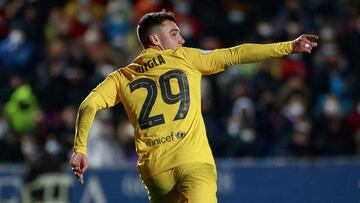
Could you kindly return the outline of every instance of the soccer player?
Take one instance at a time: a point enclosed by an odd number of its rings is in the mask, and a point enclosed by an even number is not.
[[[83,176],[88,164],[86,154],[86,148],[87,137],[97,110],[109,108],[121,102],[124,106],[129,119],[135,130],[135,137],[136,151],[138,156],[137,167],[144,184],[148,191],[148,195],[151,202],[184,202],[207,203],[217,202],[216,194],[217,188],[217,174],[214,159],[207,138],[204,123],[201,112],[201,102],[200,84],[202,75],[214,74],[222,71],[227,67],[234,64],[250,63],[277,57],[281,57],[293,53],[311,52],[313,48],[317,46],[317,36],[304,34],[292,41],[268,44],[245,44],[229,48],[210,50],[202,50],[194,48],[182,47],[185,42],[181,35],[172,13],[163,11],[145,14],[138,24],[137,31],[138,37],[144,49],[136,59],[130,64],[113,72],[90,93],[82,103],[79,108],[76,124],[73,154],[70,163],[75,174],[81,183],[83,183]]]

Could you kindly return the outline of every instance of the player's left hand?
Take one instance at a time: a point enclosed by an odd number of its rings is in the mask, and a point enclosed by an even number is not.
[[[311,53],[312,49],[318,45],[317,41],[319,37],[317,35],[303,34],[302,35],[293,41],[293,53],[303,53],[301,52]]]

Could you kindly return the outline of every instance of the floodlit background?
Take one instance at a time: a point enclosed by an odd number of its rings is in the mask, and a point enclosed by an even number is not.
[[[0,0],[0,202],[16,202],[37,199],[41,202],[146,202],[146,194],[136,174],[136,159],[133,130],[121,105],[97,114],[88,142],[89,175],[85,177],[86,185],[80,186],[71,175],[68,164],[73,140],[75,120],[78,106],[88,93],[111,72],[131,62],[142,51],[135,32],[137,22],[145,13],[164,9],[174,12],[187,46],[208,50],[246,43],[265,43],[292,40],[304,33],[320,35],[319,46],[310,54],[295,55],[254,64],[238,65],[216,75],[204,77],[202,83],[202,109],[210,144],[219,167],[219,202],[284,202],[303,202],[301,198],[308,197],[305,202],[335,202],[360,202],[360,163],[358,157],[360,153],[360,50],[360,0],[223,0],[68,0]],[[54,193],[43,191],[47,183],[57,188]],[[307,177],[317,182],[303,182]]]

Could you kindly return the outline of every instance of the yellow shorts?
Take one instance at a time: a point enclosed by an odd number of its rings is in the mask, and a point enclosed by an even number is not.
[[[156,175],[147,178],[143,178],[143,182],[148,190],[148,195],[151,203],[216,203],[217,201],[216,195],[217,187],[216,183],[217,177],[216,167],[206,163],[199,163],[189,163],[183,164]]]

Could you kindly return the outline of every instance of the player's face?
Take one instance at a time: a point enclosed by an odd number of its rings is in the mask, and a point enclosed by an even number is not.
[[[174,50],[181,47],[185,42],[185,41],[181,35],[180,32],[180,30],[174,21],[167,20],[163,22],[162,25],[157,28],[157,34],[159,41],[159,46],[164,49],[172,49]]]

